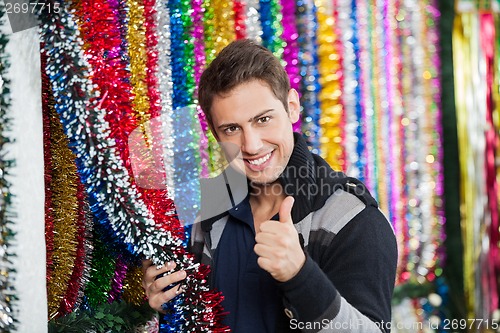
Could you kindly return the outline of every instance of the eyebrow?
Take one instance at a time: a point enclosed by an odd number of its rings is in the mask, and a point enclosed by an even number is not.
[[[266,110],[265,110],[253,117],[248,120],[248,122],[252,122],[255,121],[266,114],[270,112],[275,111],[275,109],[268,109]],[[240,126],[236,123],[224,123],[226,124],[222,124],[216,128],[221,129],[233,126]]]

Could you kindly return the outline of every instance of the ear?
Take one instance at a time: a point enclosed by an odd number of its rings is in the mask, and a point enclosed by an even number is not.
[[[292,89],[289,90],[288,95],[288,107],[289,117],[292,123],[296,123],[299,119],[300,113],[300,101],[299,96],[296,90],[292,88]]]

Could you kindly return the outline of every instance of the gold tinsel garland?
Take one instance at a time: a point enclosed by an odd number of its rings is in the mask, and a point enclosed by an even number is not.
[[[338,41],[334,30],[335,20],[332,14],[328,9],[324,0],[316,0],[318,24],[318,50],[320,79],[320,83],[322,87],[319,97],[322,108],[320,121],[322,135],[320,139],[322,156],[335,170],[343,170],[345,166],[343,143],[343,130],[341,125],[343,118],[343,107],[341,101],[342,92],[341,89],[341,71],[340,56],[335,46]]]
[[[47,286],[48,308],[49,318],[53,318],[60,315],[59,310],[60,305],[67,291],[69,280],[72,274],[76,257],[77,237],[77,227],[75,222],[78,217],[77,188],[78,177],[76,168],[74,155],[68,147],[68,141],[63,131],[62,125],[52,103],[49,107],[50,136],[51,134],[50,152],[52,169],[44,172],[52,172],[51,183],[45,185],[50,187],[52,192],[52,202],[54,231],[52,261],[53,262],[52,273],[47,282]]]

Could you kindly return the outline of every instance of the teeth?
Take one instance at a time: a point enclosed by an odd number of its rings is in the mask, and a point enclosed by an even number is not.
[[[265,156],[259,159],[255,160],[248,160],[249,163],[253,165],[257,165],[257,166],[262,164],[268,160],[270,158],[271,154],[272,153],[270,153]]]

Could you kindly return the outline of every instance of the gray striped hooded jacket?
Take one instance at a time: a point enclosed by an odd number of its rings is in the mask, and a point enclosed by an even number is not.
[[[350,332],[361,333],[390,332],[391,300],[394,287],[397,259],[397,247],[393,229],[364,185],[358,180],[332,170],[322,158],[310,153],[305,142],[300,135],[295,134],[295,146],[288,165],[279,179],[286,194],[294,196],[295,202],[292,211],[292,217],[306,254],[306,262],[297,275],[289,281],[277,284],[283,296],[283,309],[289,321],[282,324],[278,332]],[[191,249],[202,263],[210,265],[227,220],[227,211],[203,220],[193,226]],[[202,193],[202,215],[204,210],[210,210],[209,205],[230,208],[242,198],[241,190],[227,185],[228,193]],[[212,200],[203,200],[208,197]]]

